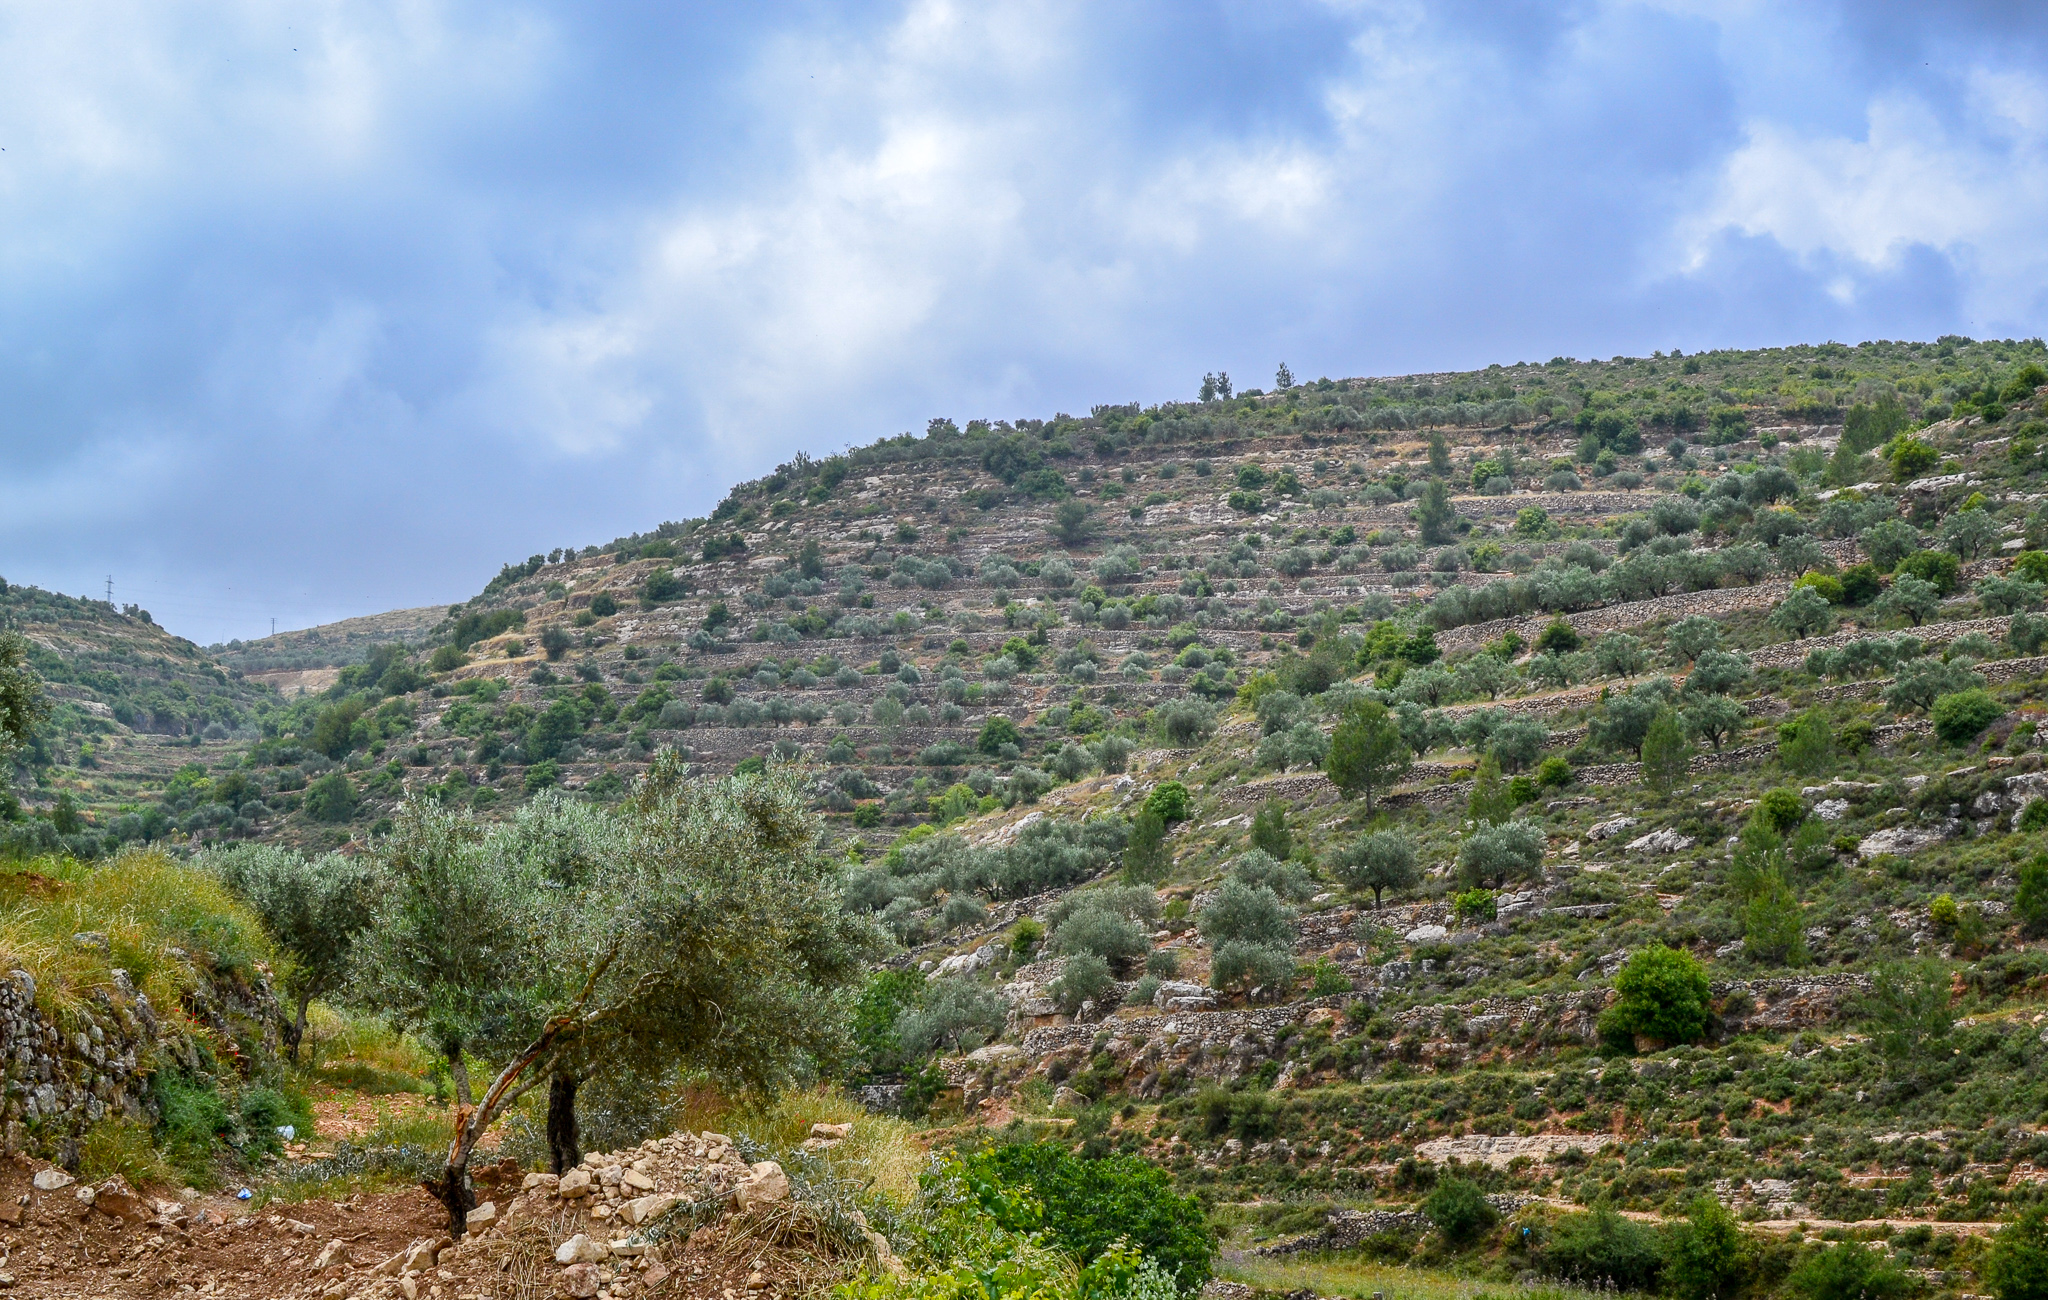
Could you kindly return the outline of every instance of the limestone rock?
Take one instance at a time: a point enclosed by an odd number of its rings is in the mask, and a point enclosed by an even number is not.
[[[316,1258],[311,1267],[316,1273],[336,1265],[347,1265],[350,1260],[350,1250],[346,1241],[335,1239],[326,1244]]]
[[[636,1226],[660,1216],[679,1203],[680,1198],[672,1194],[658,1193],[626,1201],[620,1207],[620,1214],[628,1223]]]
[[[589,1196],[594,1179],[587,1169],[578,1168],[561,1175],[556,1187],[558,1194],[565,1199],[574,1199]]]
[[[494,1202],[485,1202],[470,1210],[466,1218],[466,1224],[469,1231],[476,1232],[485,1230],[497,1223],[499,1212]]]
[[[1850,806],[1846,799],[1826,799],[1815,804],[1813,811],[1815,816],[1825,821],[1839,821],[1848,814]]]
[[[1589,840],[1597,841],[1612,837],[1637,825],[1639,820],[1633,817],[1624,816],[1596,824],[1588,829],[1584,837]]]
[[[735,1189],[740,1207],[746,1209],[787,1200],[791,1192],[787,1176],[779,1164],[773,1161],[761,1161],[752,1165],[749,1176],[741,1181]]]
[[[598,1294],[601,1280],[596,1263],[583,1262],[569,1265],[559,1277],[563,1292],[574,1300],[588,1300]]]
[[[1443,941],[1449,932],[1445,926],[1433,924],[1425,924],[1414,927],[1404,935],[1405,942],[1413,944]]]
[[[833,1124],[820,1122],[812,1124],[809,1135],[813,1138],[837,1141],[852,1137],[854,1126],[850,1123]]]
[[[592,1265],[607,1258],[609,1253],[608,1248],[603,1244],[582,1233],[577,1233],[564,1241],[556,1248],[555,1257],[558,1264],[570,1266],[587,1263]]]
[[[1867,859],[1886,854],[1897,855],[1909,854],[1952,837],[1960,830],[1961,822],[1954,820],[1948,820],[1931,827],[1894,827],[1878,831],[1860,841],[1857,851],[1860,858]]]
[[[37,1172],[33,1179],[33,1186],[40,1191],[56,1191],[72,1185],[76,1180],[72,1175],[60,1168],[51,1167]]]
[[[1656,853],[1675,853],[1694,848],[1696,840],[1667,828],[1649,833],[1630,842],[1627,846],[1629,852]]]

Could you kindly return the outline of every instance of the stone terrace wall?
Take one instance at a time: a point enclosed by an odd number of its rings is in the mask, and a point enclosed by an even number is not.
[[[1677,620],[1694,615],[1716,617],[1740,611],[1773,607],[1790,591],[1790,581],[1772,579],[1744,587],[1717,588],[1595,608],[1563,616],[1576,631],[1593,634],[1638,628],[1661,619]],[[1466,625],[1440,633],[1437,643],[1446,650],[1472,649],[1498,639],[1511,630],[1532,642],[1557,615],[1539,614]]]
[[[8,1153],[27,1151],[60,1158],[75,1156],[77,1141],[91,1125],[113,1116],[153,1120],[149,1078],[157,1069],[173,1064],[197,1072],[202,1064],[191,1040],[177,1023],[168,1024],[122,970],[115,970],[112,988],[94,990],[79,1008],[58,1018],[36,1004],[37,983],[28,971],[16,969],[0,975],[0,1141]],[[281,1014],[267,981],[245,985],[225,976],[201,985],[184,1006],[186,1015],[215,1031],[223,1043],[254,1042],[273,1056],[279,1049]]]

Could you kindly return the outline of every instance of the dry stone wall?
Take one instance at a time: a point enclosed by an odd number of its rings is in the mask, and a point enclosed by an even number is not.
[[[169,1023],[122,970],[115,968],[110,986],[93,990],[81,1004],[57,1016],[36,1003],[37,982],[28,971],[16,968],[0,976],[0,1141],[7,1152],[30,1152],[64,1161],[76,1158],[76,1144],[90,1126],[108,1118],[154,1119],[149,1079],[158,1069],[174,1066],[197,1073],[203,1065],[195,1047],[174,1013]],[[267,979],[246,983],[231,975],[216,975],[202,982],[186,1000],[183,1015],[213,1031],[219,1042],[254,1046],[274,1058],[280,1047],[281,1014]],[[87,946],[106,942],[100,935],[81,934],[75,941]]]

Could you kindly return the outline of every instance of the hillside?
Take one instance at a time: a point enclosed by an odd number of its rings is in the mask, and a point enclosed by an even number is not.
[[[406,790],[495,815],[552,786],[612,802],[665,746],[716,772],[762,761],[801,763],[848,869],[844,896],[899,945],[863,1002],[863,1057],[847,1080],[872,1106],[1144,1156],[1202,1197],[1233,1248],[1275,1247],[1224,1272],[1275,1290],[1321,1284],[1298,1252],[1599,1280],[1545,1225],[1576,1207],[1675,1221],[1705,1192],[1780,1239],[1860,1233],[1921,1288],[1979,1294],[1982,1226],[2036,1202],[2048,1145],[2041,993],[2048,976],[2048,778],[2037,737],[2048,675],[2048,533],[2042,345],[1953,339],[1497,367],[1469,374],[1332,381],[1043,421],[932,427],[736,487],[711,516],[509,566],[465,605],[371,630],[378,647],[334,653],[332,686],[288,701],[216,673],[251,702],[172,789],[181,843],[246,834],[321,846],[375,837]],[[1531,1231],[1449,1251],[1415,1207],[1455,1170]],[[62,727],[49,744],[45,790],[92,782],[66,765]],[[1382,755],[1381,779],[1342,791],[1325,773],[1357,775],[1365,751]],[[1776,1288],[1797,1252],[1758,1255],[1755,1286]]]

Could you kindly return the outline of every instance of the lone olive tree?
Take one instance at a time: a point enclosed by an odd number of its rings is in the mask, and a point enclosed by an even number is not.
[[[273,937],[289,954],[292,962],[283,983],[294,1004],[294,1018],[286,1033],[288,1054],[297,1063],[311,1001],[337,991],[351,973],[355,943],[369,924],[380,876],[373,860],[330,853],[312,859],[279,845],[243,844],[205,852],[199,859],[254,908]]]
[[[467,1167],[480,1138],[518,1099],[543,1082],[584,1077],[595,1068],[687,1064],[741,1091],[770,1092],[845,1051],[853,992],[877,943],[875,930],[840,909],[835,862],[821,851],[821,831],[794,772],[778,768],[759,774],[693,781],[681,757],[659,752],[614,826],[570,825],[567,816],[485,834],[464,816],[409,799],[402,809],[387,868],[392,878],[359,965],[376,1003],[437,1041],[502,1064],[476,1096],[450,1057],[459,1098],[445,1168],[427,1185],[449,1212],[451,1235],[461,1237],[476,1196]]]

